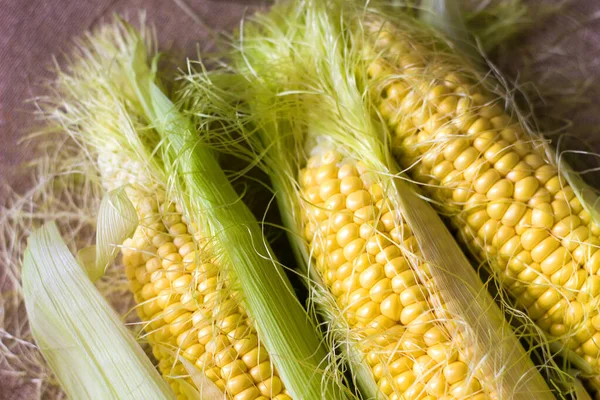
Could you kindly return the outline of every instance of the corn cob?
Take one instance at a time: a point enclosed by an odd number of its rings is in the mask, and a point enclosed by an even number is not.
[[[503,99],[494,94],[493,88],[464,61],[428,32],[418,31],[403,23],[396,27],[379,22],[370,24],[370,47],[380,55],[370,61],[367,71],[380,112],[393,134],[392,148],[399,162],[435,201],[440,211],[447,215],[463,241],[478,259],[488,261],[516,302],[546,334],[584,359],[588,365],[587,372],[600,373],[600,317],[598,310],[600,295],[600,254],[598,250],[600,230],[554,163],[543,139],[530,133],[512,109],[503,107]]]
[[[174,205],[165,201],[163,195],[136,193],[135,197],[140,199],[136,206],[141,222],[133,237],[123,244],[123,263],[136,301],[138,314],[146,328],[148,340],[164,377],[179,377],[189,375],[177,357],[185,357],[201,371],[223,391],[235,400],[258,399],[290,399],[266,351],[260,342],[237,293],[230,288],[223,268],[218,265],[218,261],[207,256],[210,252],[210,245],[199,233],[193,234]],[[181,399],[185,399],[177,380],[169,379],[171,386]],[[187,383],[193,383],[188,376]]]
[[[163,186],[151,178],[140,162],[125,158],[116,147],[108,147],[98,154],[98,163],[103,186],[109,191],[126,185],[127,195],[136,209],[140,222],[133,236],[123,243],[122,260],[137,305],[136,310],[147,333],[147,338],[160,370],[180,399],[187,399],[178,378],[185,377],[185,382],[194,385],[179,357],[184,357],[233,400],[274,399],[281,400],[292,399],[285,389],[242,304],[242,294],[233,289],[226,270],[216,256],[209,239],[196,226],[185,219],[176,204],[168,200]]]
[[[494,397],[493,391],[477,368],[473,368],[466,346],[459,337],[451,337],[448,328],[448,317],[426,262],[420,261],[415,265],[405,255],[406,248],[418,258],[422,257],[415,238],[398,211],[390,203],[385,189],[362,162],[344,158],[337,152],[316,150],[301,173],[299,180],[305,204],[303,209],[304,235],[309,244],[317,269],[342,310],[353,334],[358,336],[361,348],[381,391],[391,399],[437,399],[466,398],[482,400]]]

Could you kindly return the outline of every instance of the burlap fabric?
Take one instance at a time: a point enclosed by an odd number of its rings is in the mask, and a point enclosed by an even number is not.
[[[27,187],[28,171],[21,166],[34,153],[32,148],[18,145],[19,140],[34,124],[33,105],[24,102],[42,92],[37,84],[50,74],[52,56],[69,49],[71,38],[109,18],[116,12],[135,16],[142,9],[146,10],[148,21],[158,28],[161,49],[169,49],[183,63],[185,57],[196,55],[196,42],[201,45],[210,39],[205,27],[179,7],[175,0],[0,0],[0,183],[23,189]],[[522,55],[535,60],[538,73],[525,75],[534,84],[554,84],[557,90],[566,90],[573,81],[588,80],[591,88],[587,93],[593,99],[599,98],[595,83],[600,77],[600,2],[596,0],[572,0],[573,5],[561,15],[554,17],[542,28],[532,30],[497,61],[514,78],[523,67]],[[249,14],[268,4],[268,0],[185,0],[192,12],[214,30],[233,29],[244,14]],[[0,399],[38,399],[38,383],[25,381],[14,375],[0,374]],[[583,109],[571,115],[577,122],[576,127],[578,132],[597,132],[598,112],[597,102],[593,100],[582,105]],[[559,3],[553,0],[546,3]],[[0,187],[0,200],[3,193]]]

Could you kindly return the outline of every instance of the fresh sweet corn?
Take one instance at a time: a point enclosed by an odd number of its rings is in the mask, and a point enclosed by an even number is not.
[[[459,232],[462,240],[479,259],[487,260],[518,304],[545,333],[582,357],[596,373],[600,371],[600,272],[600,228],[592,220],[571,186],[553,163],[540,138],[528,133],[511,109],[504,107],[504,100],[493,93],[482,78],[471,72],[470,67],[429,34],[390,25],[372,24],[372,48],[381,55],[368,64],[368,76],[372,81],[375,101],[393,136],[392,146],[398,160],[413,179],[425,185],[424,189],[435,201],[441,211],[450,216],[450,221]]]
[[[408,249],[417,257],[422,257],[416,239],[398,211],[387,200],[386,190],[362,162],[342,157],[338,152],[321,150],[317,148],[300,174],[299,181],[304,202],[303,215],[304,233],[317,269],[325,284],[335,298],[353,334],[357,336],[362,355],[369,365],[379,388],[390,399],[483,399],[494,398],[493,388],[469,358],[468,347],[460,338],[450,336],[448,316],[426,262],[418,261],[417,265],[407,259],[404,249]]]
[[[265,399],[290,399],[265,349],[261,344],[237,293],[230,288],[225,273],[216,260],[210,258],[209,246],[199,233],[191,229],[175,206],[165,201],[164,195],[136,193],[129,196],[140,200],[136,204],[140,223],[134,235],[123,244],[123,262],[137,305],[137,311],[143,323],[154,355],[159,362],[159,368],[180,398],[185,399],[178,381],[169,378],[187,376],[188,372],[176,357],[183,356],[234,400]],[[185,378],[191,384],[191,378]]]

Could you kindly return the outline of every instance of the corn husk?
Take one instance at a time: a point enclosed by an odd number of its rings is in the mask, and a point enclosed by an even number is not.
[[[50,223],[38,230],[30,237],[23,264],[23,286],[25,302],[33,335],[37,344],[68,396],[72,398],[109,399],[175,399],[174,394],[158,373],[146,355],[111,307],[94,286],[82,266],[77,263],[64,243],[54,223]]]
[[[139,223],[136,211],[133,205],[127,196],[123,188],[119,188],[107,193],[100,204],[97,228],[97,244],[85,248],[79,251],[78,258],[80,264],[86,268],[88,275],[93,282],[97,281],[105,272],[108,267],[114,260],[118,254],[119,249],[115,244],[122,243],[124,240],[132,235]]]

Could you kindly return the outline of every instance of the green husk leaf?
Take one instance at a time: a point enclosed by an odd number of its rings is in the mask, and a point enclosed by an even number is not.
[[[273,258],[271,249],[264,239],[260,227],[251,212],[240,199],[210,150],[202,141],[202,132],[195,132],[189,120],[177,111],[174,105],[162,91],[155,80],[156,58],[149,67],[144,44],[130,27],[126,27],[131,46],[120,54],[121,67],[128,78],[127,91],[134,93],[133,100],[142,109],[140,113],[156,130],[164,142],[163,160],[170,173],[172,184],[180,189],[179,193],[183,194],[180,203],[184,205],[186,214],[204,231],[210,234],[224,251],[222,257],[226,266],[230,268],[244,296],[243,300],[261,339],[269,353],[286,388],[294,398],[327,399],[345,399],[344,390],[324,374],[328,354],[310,318],[295,296],[292,286],[280,265]]]
[[[97,281],[104,273],[106,269],[118,255],[119,249],[115,244],[122,243],[133,234],[139,222],[135,208],[126,193],[124,188],[118,188],[106,194],[103,198],[99,209],[97,227],[97,242],[95,246],[90,246],[83,249],[78,253],[78,258],[81,264],[84,265],[92,282]]]
[[[32,332],[38,346],[69,397],[75,399],[85,398],[96,399],[175,399],[175,396],[117,315],[91,282],[84,270],[77,263],[62,240],[55,223],[51,222],[34,232],[29,239],[24,258],[22,279],[25,301]]]

